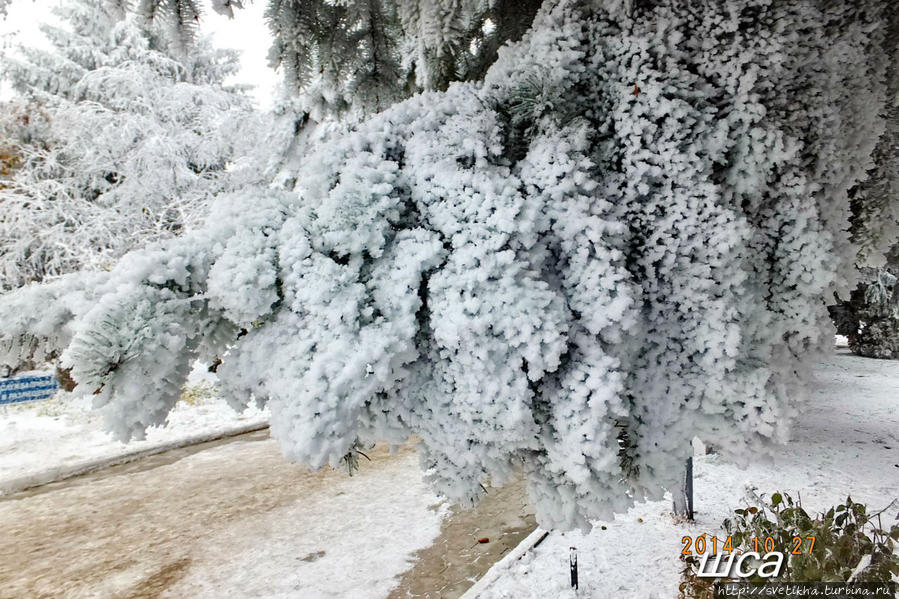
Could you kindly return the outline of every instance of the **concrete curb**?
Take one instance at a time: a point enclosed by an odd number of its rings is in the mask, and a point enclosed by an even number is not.
[[[194,435],[147,448],[112,456],[97,458],[70,465],[51,468],[29,475],[0,481],[0,497],[8,496],[28,489],[63,480],[109,467],[127,463],[171,450],[245,434],[269,428],[267,421],[257,421],[237,427]]]
[[[529,535],[516,547],[500,560],[493,565],[482,578],[481,578],[460,597],[460,599],[475,599],[497,579],[501,576],[500,571],[504,569],[513,562],[519,560],[529,551],[544,540],[549,533],[538,527]]]

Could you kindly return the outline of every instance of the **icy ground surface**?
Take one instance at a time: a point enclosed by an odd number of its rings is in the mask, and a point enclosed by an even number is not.
[[[745,467],[733,465],[713,454],[694,457],[696,524],[674,523],[669,501],[642,504],[611,522],[595,522],[592,533],[553,533],[521,559],[496,572],[500,577],[476,597],[480,599],[606,597],[642,599],[672,599],[677,596],[682,563],[679,559],[683,535],[720,534],[723,519],[732,515],[732,510],[746,505],[747,490],[752,489],[769,497],[776,490],[800,496],[805,510],[817,512],[841,502],[848,495],[879,510],[899,495],[899,362],[859,358],[839,349],[836,355],[816,368],[816,380],[803,416],[794,429],[793,440],[771,461],[756,460]],[[569,587],[569,546],[577,546],[580,590],[577,594]]]
[[[315,473],[285,461],[266,430],[203,445],[179,449],[18,494],[0,502],[0,539],[13,539],[13,543],[0,543],[0,597],[12,599],[55,598],[288,599],[383,599],[399,582],[399,575],[410,568],[416,552],[432,544],[439,531],[446,507],[423,485],[415,449],[406,445],[391,455],[385,446],[373,448],[355,476],[327,468]]]
[[[188,385],[190,401],[180,401],[169,417],[169,426],[149,429],[146,440],[125,445],[111,438],[104,432],[100,416],[91,409],[91,397],[81,398],[60,391],[54,399],[0,407],[0,493],[7,482],[53,469],[71,467],[97,460],[169,444],[190,437],[227,431],[245,425],[268,422],[268,411],[252,407],[241,414],[236,413],[214,392],[216,379],[199,365],[192,373]]]

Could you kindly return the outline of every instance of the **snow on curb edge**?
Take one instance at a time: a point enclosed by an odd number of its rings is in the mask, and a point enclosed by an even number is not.
[[[500,560],[493,565],[482,577],[459,598],[462,599],[474,599],[502,575],[500,571],[504,569],[514,561],[518,560],[534,547],[543,541],[550,533],[538,527],[523,540],[516,547]]]
[[[127,463],[171,450],[259,431],[269,427],[268,420],[249,423],[237,427],[189,436],[152,447],[117,455],[93,459],[67,466],[60,466],[47,469],[37,473],[0,481],[0,498],[32,488],[78,476],[113,466]]]

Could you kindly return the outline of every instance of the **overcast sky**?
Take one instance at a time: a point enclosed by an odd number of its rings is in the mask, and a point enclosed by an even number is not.
[[[242,50],[242,70],[233,82],[247,83],[255,86],[253,96],[261,108],[269,105],[279,75],[267,66],[266,56],[271,41],[263,16],[266,0],[256,0],[243,10],[237,11],[233,20],[215,13],[209,7],[209,0],[204,0],[207,8],[202,25],[203,31],[212,35],[214,44],[219,47]],[[62,3],[66,0],[13,0],[6,19],[0,18],[0,48],[7,49],[19,40],[26,45],[44,47],[49,45],[39,31],[38,24],[43,21],[56,22],[49,9]],[[9,91],[4,89],[0,95],[7,96]]]

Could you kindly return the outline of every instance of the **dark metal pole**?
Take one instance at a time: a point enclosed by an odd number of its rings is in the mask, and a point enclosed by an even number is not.
[[[570,573],[571,587],[578,590],[578,579],[577,558],[576,547],[571,546],[570,549]]]
[[[692,521],[694,518],[694,506],[693,483],[693,461],[692,456],[687,460],[686,469],[684,490],[686,498],[687,518]]]
[[[693,465],[692,456],[687,460],[684,473],[684,477],[680,488],[672,490],[674,511],[676,515],[684,517],[692,521],[694,518],[693,476]]]

